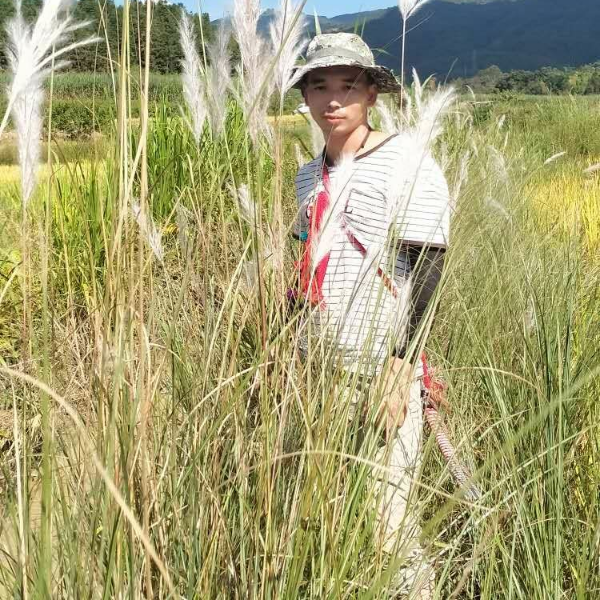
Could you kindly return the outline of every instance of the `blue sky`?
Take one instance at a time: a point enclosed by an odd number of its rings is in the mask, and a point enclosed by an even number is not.
[[[307,0],[303,11],[312,14],[315,8],[318,14],[330,17],[341,14],[389,7],[396,4],[395,0]],[[230,12],[234,0],[202,0],[202,10],[209,13],[211,20],[222,17],[224,13]],[[279,4],[278,0],[261,0],[261,9],[274,8]],[[198,0],[179,0],[191,10],[197,11],[198,7]]]

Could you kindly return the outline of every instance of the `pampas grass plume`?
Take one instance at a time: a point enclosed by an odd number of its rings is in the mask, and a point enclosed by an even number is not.
[[[164,252],[162,244],[162,235],[152,220],[151,216],[147,214],[143,216],[139,202],[134,200],[131,205],[132,214],[134,218],[145,238],[151,250],[157,259],[162,263],[164,259]]]
[[[244,221],[253,226],[255,224],[257,208],[255,202],[250,197],[250,193],[247,184],[242,184],[235,190],[233,190],[239,209],[240,215]]]
[[[64,12],[71,4],[71,0],[45,0],[33,28],[26,24],[22,16],[20,0],[16,4],[16,15],[7,25],[8,42],[7,53],[12,79],[8,92],[8,103],[6,112],[0,125],[0,138],[8,121],[9,116],[12,115],[17,133],[22,184],[22,206],[26,208],[35,188],[40,151],[40,141],[42,130],[43,81],[53,70],[66,66],[66,62],[60,59],[64,54],[78,47],[98,41],[97,37],[89,37],[75,43],[67,44],[65,42],[69,34],[88,24],[84,22],[76,23]]]
[[[412,16],[426,4],[431,0],[398,0],[398,4],[401,15],[403,20],[407,20]]]
[[[400,126],[396,117],[390,109],[388,105],[382,100],[378,98],[375,107],[380,119],[380,125],[383,132],[389,134],[398,133],[400,130]]]
[[[274,72],[274,85],[279,92],[281,103],[292,80],[293,70],[297,60],[306,43],[301,37],[303,26],[303,15],[299,6],[293,6],[291,0],[282,0],[274,21],[270,26],[270,34],[272,45],[279,57]]]
[[[555,154],[544,161],[544,166],[546,166],[552,163],[561,158],[567,154],[566,151],[562,151]]]
[[[591,175],[599,171],[600,171],[600,163],[598,163],[590,166],[586,168],[586,169],[582,172],[587,175]]]
[[[311,262],[314,270],[331,249],[336,239],[342,230],[343,222],[343,215],[350,191],[350,181],[354,168],[354,153],[343,153],[336,164],[336,170],[329,193],[330,198],[328,206],[322,216],[320,229],[316,233],[312,248]]]
[[[295,157],[298,168],[301,168],[306,162],[303,152],[298,143],[294,143],[294,149]]]
[[[407,122],[412,124],[411,136],[415,137],[420,149],[430,148],[433,143],[439,136],[443,128],[443,120],[456,99],[455,90],[451,87],[441,87],[426,97],[423,85],[421,83],[416,70],[413,70],[414,94],[414,112],[409,104],[406,108],[405,117]],[[407,111],[413,111],[413,116]]]
[[[202,68],[200,59],[196,47],[192,19],[182,7],[179,25],[180,41],[184,57],[182,63],[183,94],[191,115],[190,127],[197,143],[199,142],[203,127],[207,114],[205,99],[205,88],[201,76]]]
[[[239,209],[240,216],[258,237],[260,243],[262,262],[267,267],[272,270],[283,270],[283,256],[282,249],[274,241],[274,237],[272,229],[268,226],[266,233],[261,229],[256,227],[256,219],[259,209],[256,203],[252,198],[247,184],[242,184],[236,189],[231,186],[230,190],[236,201]],[[258,272],[258,267],[255,256],[246,262],[246,275],[253,274]]]
[[[207,52],[210,64],[207,71],[206,80],[206,87],[209,104],[208,116],[213,135],[218,138],[223,132],[227,109],[227,91],[231,83],[230,68],[230,57],[228,48],[229,38],[229,33],[225,28],[224,24],[221,24],[217,32],[216,38],[208,47]]]
[[[261,132],[269,136],[271,131],[266,118],[268,103],[274,84],[274,78],[269,76],[268,69],[272,62],[273,55],[272,49],[257,32],[257,26],[259,15],[259,0],[235,0],[232,20],[234,34],[239,46],[241,61],[237,68],[240,84],[237,96],[246,119],[248,130],[253,143],[257,144]]]
[[[323,132],[314,119],[309,115],[308,119],[310,126],[310,130],[311,148],[313,153],[313,157],[317,157],[323,149],[325,142]]]
[[[424,176],[423,166],[432,160],[432,148],[442,131],[444,119],[455,101],[455,92],[451,87],[445,88],[439,88],[433,92],[426,92],[416,72],[413,72],[413,88],[414,102],[406,104],[401,116],[407,127],[403,134],[403,142],[406,147],[405,158],[402,167],[405,183],[396,189],[395,193],[391,194],[386,216],[387,226],[390,231],[399,215],[403,214],[408,208],[412,195]]]

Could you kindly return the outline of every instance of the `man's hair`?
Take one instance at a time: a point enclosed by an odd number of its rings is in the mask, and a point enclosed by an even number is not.
[[[304,97],[305,90],[308,84],[308,78],[311,71],[307,72],[302,78],[299,83],[301,92]],[[373,85],[377,84],[370,73],[366,70],[362,70],[361,73],[365,78],[367,86]]]

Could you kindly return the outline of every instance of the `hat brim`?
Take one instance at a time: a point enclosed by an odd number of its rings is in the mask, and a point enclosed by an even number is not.
[[[305,65],[299,66],[294,69],[294,73],[290,81],[289,88],[301,89],[301,80],[307,73],[316,69],[337,66],[348,66],[360,68],[369,73],[377,87],[380,93],[396,93],[401,91],[401,85],[394,76],[391,70],[385,67],[377,65],[369,65],[344,57],[329,56],[316,59]]]

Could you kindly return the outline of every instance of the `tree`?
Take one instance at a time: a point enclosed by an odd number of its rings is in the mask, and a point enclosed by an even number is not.
[[[97,44],[77,48],[66,57],[71,63],[71,69],[78,71],[109,71],[111,60],[115,68],[120,61],[120,33],[122,29],[123,7],[115,5],[114,0],[79,0],[72,9],[74,18],[78,21],[90,22],[88,26],[73,33],[73,39],[77,40],[95,33],[102,39]],[[180,71],[180,63],[183,56],[179,42],[178,24],[183,5],[172,5],[163,0],[159,0],[152,4],[152,40],[150,52],[151,70],[163,73]],[[130,64],[144,66],[145,56],[146,4],[142,2],[132,2],[129,9],[130,33]],[[8,68],[7,54],[2,51],[6,46],[7,38],[5,30],[6,24],[15,13],[13,0],[0,0],[0,70]],[[198,48],[202,58],[204,54],[201,39],[207,44],[213,39],[214,33],[206,12],[202,16],[202,28],[196,14],[194,19]],[[31,22],[39,10],[42,0],[23,0],[23,14],[26,20]]]
[[[587,94],[600,94],[600,68],[597,68],[592,74],[588,82],[585,92]]]

